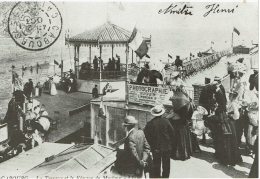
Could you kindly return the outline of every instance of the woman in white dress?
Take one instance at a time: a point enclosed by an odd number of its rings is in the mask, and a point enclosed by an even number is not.
[[[53,96],[57,94],[56,86],[53,80],[53,78],[51,78],[50,81],[50,95],[54,95]]]

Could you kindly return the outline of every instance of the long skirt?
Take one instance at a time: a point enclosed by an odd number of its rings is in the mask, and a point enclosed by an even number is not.
[[[183,121],[179,120],[172,120],[170,121],[174,129],[175,135],[175,140],[172,153],[172,158],[176,160],[184,160],[189,159],[192,154],[192,138],[190,130],[188,124],[183,123]]]
[[[238,146],[236,131],[235,121],[231,119],[228,119],[227,115],[222,114],[217,116],[220,117],[219,121],[220,121],[217,127],[216,144],[216,156],[220,163],[227,165],[235,165],[240,162],[242,161],[242,160]]]
[[[257,137],[257,132],[258,134],[257,129],[259,127],[256,127],[249,123],[247,130],[246,141],[247,141],[247,145],[251,151],[253,148],[253,146],[255,142]]]
[[[57,93],[56,87],[55,83],[52,83],[51,85],[50,94],[52,95],[56,95]]]
[[[255,156],[253,164],[251,167],[251,168],[248,178],[258,178],[259,174],[258,176],[258,168],[259,170],[258,163],[258,136],[257,138],[254,145],[254,150]]]

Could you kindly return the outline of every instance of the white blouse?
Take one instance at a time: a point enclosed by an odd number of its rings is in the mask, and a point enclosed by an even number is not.
[[[231,114],[231,115],[234,120],[238,120],[240,116],[239,110],[240,106],[238,102],[237,101],[233,101],[228,104],[228,108],[227,109],[228,113],[231,112],[233,112],[233,114]]]

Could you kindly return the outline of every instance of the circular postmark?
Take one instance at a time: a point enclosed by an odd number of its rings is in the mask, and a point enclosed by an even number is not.
[[[57,40],[60,35],[62,28],[62,18],[60,13],[58,9],[52,2],[43,1],[41,2],[20,2],[15,5],[10,12],[8,20],[8,31],[11,37],[17,45],[23,48],[28,50],[37,51],[42,50],[51,46]]]

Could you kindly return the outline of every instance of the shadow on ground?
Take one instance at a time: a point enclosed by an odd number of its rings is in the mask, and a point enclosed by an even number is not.
[[[203,160],[211,164],[213,164],[212,167],[217,170],[220,170],[227,175],[233,178],[247,178],[248,176],[248,172],[238,170],[234,167],[232,166],[228,166],[218,163],[218,160],[214,157],[214,153],[206,151],[205,152],[205,148],[211,148],[213,147],[212,142],[207,140],[207,143],[205,144],[201,144],[201,146],[203,146],[202,152],[198,153],[194,153],[192,157]],[[252,164],[246,162],[242,162],[238,164],[237,165],[237,166],[247,168],[249,171],[250,169]],[[241,151],[242,155],[244,152],[245,151]],[[242,150],[244,150],[243,148]]]

